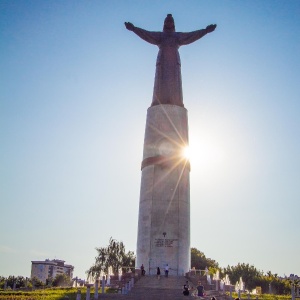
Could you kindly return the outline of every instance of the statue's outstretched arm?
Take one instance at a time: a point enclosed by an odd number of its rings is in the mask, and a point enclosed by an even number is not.
[[[209,25],[204,29],[197,30],[192,32],[183,33],[179,33],[178,38],[179,36],[179,45],[187,45],[194,42],[202,37],[207,34],[214,31],[217,25],[216,24],[212,24],[210,25]]]
[[[218,26],[215,24],[210,24],[212,25],[208,25],[206,28],[207,33],[213,32],[216,28]]]
[[[127,30],[133,31],[135,27],[132,23],[128,22],[123,23],[125,24],[126,29],[129,29]]]
[[[131,23],[130,22],[126,22],[124,23],[126,28],[127,29],[134,32],[134,33],[147,42],[152,43],[150,44],[158,45],[160,41],[160,36],[161,38],[160,32],[152,32],[136,27]]]

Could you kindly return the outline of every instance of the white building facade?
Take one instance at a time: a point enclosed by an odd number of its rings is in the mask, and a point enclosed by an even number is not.
[[[43,261],[32,261],[31,272],[31,278],[35,277],[45,283],[47,279],[52,278],[54,279],[57,275],[62,274],[66,274],[70,279],[70,281],[73,277],[74,266],[66,264],[65,265],[65,261],[56,259],[52,260],[47,259]]]

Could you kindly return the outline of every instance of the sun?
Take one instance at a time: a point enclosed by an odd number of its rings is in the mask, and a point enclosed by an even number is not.
[[[183,156],[190,161],[193,166],[202,168],[207,167],[211,168],[220,167],[224,163],[225,159],[224,147],[217,141],[209,139],[202,138],[201,141],[197,140],[191,140],[189,146],[184,148],[183,152]]]
[[[190,148],[189,146],[185,146],[182,151],[182,156],[187,160],[191,159],[190,158],[190,153],[191,155]]]

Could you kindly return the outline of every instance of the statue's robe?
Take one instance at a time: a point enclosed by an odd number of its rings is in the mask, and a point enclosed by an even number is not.
[[[135,26],[133,32],[146,41],[159,47],[156,65],[156,70],[152,102],[151,106],[162,104],[171,104],[184,107],[183,102],[181,71],[181,64],[178,50],[180,46],[189,44],[201,38],[207,33],[205,29],[185,33],[179,32],[152,32],[136,27]]]

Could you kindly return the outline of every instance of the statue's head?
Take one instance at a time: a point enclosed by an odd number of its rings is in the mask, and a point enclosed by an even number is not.
[[[164,25],[163,30],[165,32],[175,32],[175,25],[174,20],[172,16],[172,14],[168,14],[164,21]]]

